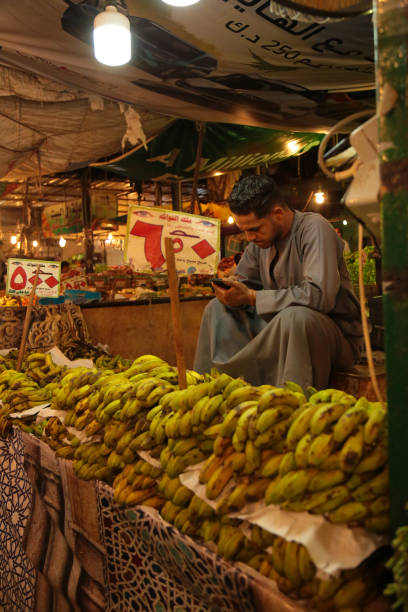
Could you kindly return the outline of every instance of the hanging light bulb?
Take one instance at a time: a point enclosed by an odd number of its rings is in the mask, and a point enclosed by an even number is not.
[[[323,204],[325,201],[325,193],[321,191],[317,191],[314,195],[314,199],[317,204]]]
[[[164,0],[162,1],[171,6],[181,7],[190,6],[200,1],[198,0]]]
[[[348,225],[348,222],[345,218],[342,223],[344,224],[342,225],[346,225],[344,226]]]
[[[33,240],[32,245],[34,248],[38,247],[38,242],[37,240]]]
[[[229,224],[233,224],[234,222],[234,218],[231,216],[229,216],[227,221]]]
[[[59,246],[62,248],[66,246],[66,241],[62,236],[59,240]]]
[[[10,239],[11,244],[16,245],[17,243],[17,237],[16,235],[12,235]]]
[[[105,10],[97,15],[94,20],[94,29],[93,34],[95,58],[102,63],[111,66],[119,66],[128,63],[131,57],[131,46],[130,23],[128,18],[117,10],[115,6],[108,5]]]

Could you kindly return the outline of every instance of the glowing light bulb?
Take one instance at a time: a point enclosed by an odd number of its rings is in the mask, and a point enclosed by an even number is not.
[[[291,140],[287,142],[287,148],[289,152],[293,154],[297,153],[300,149],[301,147],[298,141],[296,140]]]
[[[344,226],[348,225],[348,222],[345,218],[342,223],[344,224],[342,225],[346,225]]]
[[[16,245],[17,243],[17,237],[16,235],[12,235],[10,239],[11,244]]]
[[[32,244],[34,248],[38,247],[38,242],[37,240],[33,240]]]
[[[167,4],[172,6],[179,7],[190,6],[200,1],[198,0],[163,0],[163,2]]]
[[[234,218],[231,216],[229,216],[227,221],[229,224],[233,224],[234,222]]]
[[[62,236],[59,240],[59,245],[61,248],[65,247],[66,243],[66,241]]]
[[[319,191],[315,193],[314,198],[316,203],[319,204],[323,204],[325,200],[325,193],[321,191]]]
[[[213,176],[221,176],[223,173],[219,171],[216,172],[215,171]]]
[[[106,65],[113,66],[119,66],[128,63],[131,57],[131,46],[130,23],[128,18],[117,10],[114,6],[108,5],[105,10],[97,15],[94,20],[94,26],[93,37],[95,58],[100,62]]]

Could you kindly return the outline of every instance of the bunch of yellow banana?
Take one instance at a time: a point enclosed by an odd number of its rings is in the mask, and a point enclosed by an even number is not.
[[[17,361],[18,357],[18,350],[16,349],[12,349],[5,355],[0,355],[0,373],[4,370],[11,369],[15,370],[16,368]]]
[[[13,307],[17,306],[17,307],[21,305],[17,299],[14,297],[5,295],[0,297],[0,307]]]
[[[22,368],[24,372],[41,386],[45,386],[48,382],[57,382],[66,369],[65,367],[57,366],[53,361],[50,353],[38,352],[34,352],[27,355],[23,361]]]
[[[386,411],[380,403],[370,403],[364,397],[358,400],[341,391],[328,389],[316,393],[296,414],[287,434],[288,451],[283,455],[275,476],[266,490],[265,497],[266,504],[279,504],[291,511],[307,511],[326,515],[333,523],[363,524],[367,529],[381,533],[389,529],[388,471],[385,466],[388,456],[386,425]]]
[[[44,403],[48,401],[51,394],[51,387],[40,388],[39,385],[24,373],[9,369],[5,369],[0,374],[0,398],[5,409],[1,412],[4,416],[14,412],[20,412],[27,409]]]
[[[161,473],[161,469],[153,466],[139,458],[135,463],[126,465],[120,473],[115,478],[113,482],[114,496],[115,501],[119,504],[128,506],[137,505],[143,505],[153,507],[160,510],[165,502],[165,500],[158,487],[158,479]]]

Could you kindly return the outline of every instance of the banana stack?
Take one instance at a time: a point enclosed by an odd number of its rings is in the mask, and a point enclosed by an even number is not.
[[[160,512],[164,520],[172,524],[181,532],[192,537],[200,536],[206,541],[211,541],[215,542],[218,536],[220,527],[220,522],[217,518],[214,510],[206,502],[195,495],[189,495],[177,478],[171,480],[166,474],[159,483],[159,488],[167,498],[167,499]]]
[[[42,387],[52,382],[56,388],[59,379],[66,369],[65,367],[54,365],[52,358],[51,353],[35,352],[34,353],[28,354],[23,361],[22,368],[26,375],[33,379]]]
[[[200,477],[201,484],[206,484],[206,494],[209,499],[216,499],[224,492],[224,496],[218,501],[218,512],[222,515],[237,511],[250,502],[254,502],[263,498],[270,483],[270,477],[275,475],[286,452],[286,434],[294,417],[307,399],[297,387],[283,389],[266,385],[258,388],[243,384],[237,385],[236,379],[233,384],[229,383],[224,391],[225,415],[222,422],[218,427],[212,454],[201,470]]]
[[[310,608],[318,610],[331,611],[352,609],[356,611],[360,610],[379,594],[375,576],[380,578],[381,568],[379,560],[367,560],[355,569],[342,571],[337,577],[322,579],[317,576],[317,569],[308,552],[306,547],[300,544],[269,533],[258,526],[252,525],[250,532],[250,541],[258,547],[258,552],[251,558],[245,562],[251,567],[270,579],[274,580],[280,591],[294,598],[310,601]]]
[[[119,466],[112,466],[109,461],[109,448],[106,452],[103,443],[98,442],[82,443],[75,448],[74,452],[73,469],[78,478],[85,480],[97,479],[102,480],[112,485],[113,478],[124,466],[124,464]],[[60,457],[69,458],[65,456],[63,449],[56,452]]]
[[[364,397],[358,400],[340,391],[327,389],[314,394],[297,415],[290,427],[286,439],[288,450],[281,462],[276,476],[265,491],[266,504],[278,504],[290,511],[306,511],[325,515],[332,522],[353,525],[362,525],[368,530],[383,533],[389,530],[389,482],[387,462],[388,452],[386,425],[386,411],[380,403],[370,403]]]
[[[132,465],[128,464],[124,468],[116,477],[113,482],[114,496],[115,501],[119,504],[129,506],[136,505],[142,505],[152,507],[160,510],[165,502],[165,498],[161,493],[158,484],[158,479],[161,474],[161,469],[153,466],[140,458]]]
[[[27,409],[48,402],[55,387],[54,383],[50,383],[42,388],[31,378],[23,372],[18,372],[13,369],[4,369],[0,374],[0,398],[3,404],[3,408],[1,411],[1,416],[6,416],[11,413],[16,412],[21,412]]]

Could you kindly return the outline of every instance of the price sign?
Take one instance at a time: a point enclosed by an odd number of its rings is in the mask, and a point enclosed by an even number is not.
[[[36,260],[30,260],[14,258],[9,258],[7,264],[7,274],[6,293],[9,295],[30,295],[34,283],[37,266],[40,265],[40,268],[36,293],[37,297],[58,297],[60,286],[60,262]]]
[[[128,213],[127,234],[125,253],[125,261],[137,272],[166,270],[166,264],[164,242],[166,237],[172,238],[176,261],[176,266],[178,274],[214,274],[218,263],[220,242],[220,220],[180,212],[166,211],[162,209],[135,206],[131,206]]]

